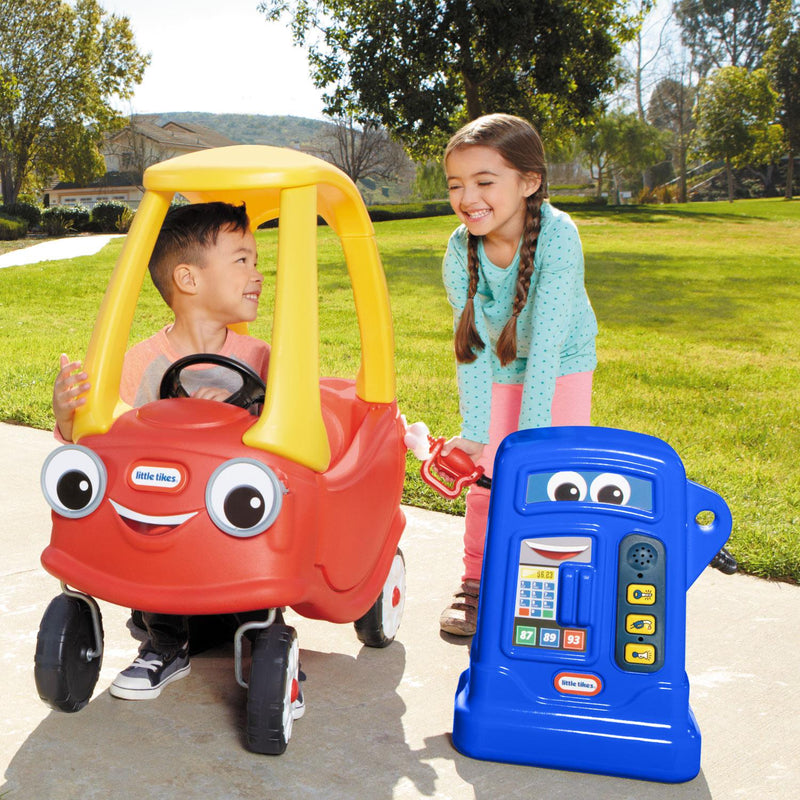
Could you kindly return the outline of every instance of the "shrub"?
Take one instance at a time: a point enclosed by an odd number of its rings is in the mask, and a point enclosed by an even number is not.
[[[11,217],[26,220],[28,230],[31,230],[39,226],[41,217],[41,208],[33,203],[19,201],[15,203],[0,206],[0,213],[7,217]]]
[[[426,202],[372,206],[367,209],[370,217],[373,222],[403,219],[410,219],[450,215],[453,211],[448,201],[428,201]]]
[[[598,207],[603,207],[607,205],[607,197],[598,197],[594,195],[558,195],[550,199],[554,206],[565,210]]]
[[[128,233],[134,217],[134,212],[130,207],[126,206],[118,219],[115,227],[117,232],[122,233]]]
[[[116,232],[127,232],[133,215],[130,209],[125,203],[118,201],[105,201],[96,204],[91,212],[91,221],[93,228],[103,233]]]
[[[22,219],[8,217],[4,215],[0,215],[0,240],[14,240],[22,238],[26,235],[28,227],[26,220]]]
[[[57,236],[80,231],[88,225],[90,217],[89,211],[84,206],[53,206],[46,209],[42,212],[41,225],[46,233],[51,236]]]
[[[652,188],[645,188],[640,191],[637,197],[637,204],[668,204],[673,202],[672,193],[667,185],[660,185]]]

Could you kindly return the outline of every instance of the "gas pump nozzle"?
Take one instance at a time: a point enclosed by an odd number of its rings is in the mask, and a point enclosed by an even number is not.
[[[476,465],[465,452],[457,448],[450,451],[447,456],[442,456],[441,452],[445,439],[429,437],[430,449],[430,457],[424,461],[421,467],[421,475],[424,481],[443,496],[449,499],[455,499],[460,495],[463,489],[473,484],[486,488],[491,488],[491,479],[484,474],[484,467]]]
[[[456,499],[465,487],[476,484],[484,488],[491,488],[491,479],[484,474],[484,467],[476,465],[464,451],[454,448],[446,457],[440,453],[446,440],[442,437],[435,438],[431,436],[424,422],[417,422],[410,425],[406,424],[406,432],[404,440],[407,448],[421,461],[421,476],[426,483],[443,496],[449,499]]]

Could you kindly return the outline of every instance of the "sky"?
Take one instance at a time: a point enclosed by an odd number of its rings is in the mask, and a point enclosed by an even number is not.
[[[115,104],[124,113],[196,112],[288,115],[323,119],[321,92],[313,87],[304,50],[292,45],[290,32],[283,22],[271,23],[257,10],[258,0],[99,0],[106,12],[128,17],[139,50],[151,54],[151,62],[132,99]]]
[[[131,101],[120,101],[115,105],[124,114],[173,112],[184,111],[298,116],[323,119],[321,93],[311,83],[305,51],[292,45],[290,32],[285,22],[270,22],[256,9],[260,0],[99,0],[106,11],[129,17],[139,50],[151,54],[151,62]],[[672,0],[658,0],[657,11],[647,25],[648,38],[658,38],[659,22],[671,8]]]

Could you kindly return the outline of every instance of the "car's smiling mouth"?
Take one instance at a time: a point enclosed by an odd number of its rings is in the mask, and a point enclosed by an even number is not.
[[[195,516],[199,512],[191,512],[183,514],[162,516],[147,515],[127,508],[119,503],[109,499],[116,512],[135,533],[151,536],[166,533]]]

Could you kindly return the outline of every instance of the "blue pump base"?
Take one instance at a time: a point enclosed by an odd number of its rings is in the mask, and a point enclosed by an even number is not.
[[[498,707],[497,701],[480,703],[470,696],[470,668],[461,674],[456,695],[452,743],[458,751],[472,758],[547,768],[593,773],[670,783],[690,781],[700,772],[701,735],[693,713],[684,701],[674,724],[656,723],[644,720],[608,719],[609,715],[544,703],[532,708]],[[502,695],[491,693],[494,698]]]

